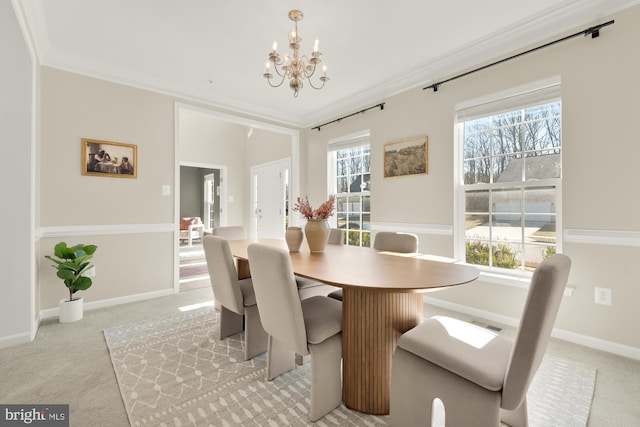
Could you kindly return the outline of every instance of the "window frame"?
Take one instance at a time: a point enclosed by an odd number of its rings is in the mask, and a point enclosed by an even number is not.
[[[327,146],[327,186],[329,194],[336,196],[336,213],[331,219],[331,223],[332,227],[337,227],[338,215],[337,216],[338,198],[343,197],[360,197],[361,205],[360,214],[361,224],[364,222],[362,218],[363,213],[368,213],[369,217],[369,225],[371,222],[371,212],[370,208],[371,202],[371,191],[369,190],[358,192],[342,192],[338,193],[337,182],[337,152],[343,150],[361,147],[368,147],[369,153],[369,179],[371,179],[371,151],[370,134],[369,130],[363,131],[330,140]],[[365,195],[369,197],[369,211],[363,212],[362,207],[363,206],[362,199]],[[362,239],[363,232],[368,232],[370,237],[371,230],[359,229],[360,243],[362,247],[363,237]],[[345,234],[346,244],[348,244],[348,235],[349,229],[345,228]]]
[[[544,82],[540,82],[462,104],[456,106],[454,114],[454,252],[456,259],[466,260],[466,195],[468,191],[510,188],[525,192],[527,188],[555,188],[556,253],[561,253],[563,244],[562,205],[562,160],[564,152],[562,137],[562,103],[559,78]],[[559,147],[561,168],[559,177],[536,180],[525,180],[505,182],[464,184],[464,125],[466,121],[512,111],[521,110],[533,105],[555,102],[560,100],[560,134],[561,142]],[[472,264],[480,270],[483,278],[491,282],[522,287],[526,287],[533,271]],[[522,202],[518,213],[523,216],[527,213]],[[468,114],[469,109],[473,114],[468,118],[460,118]],[[492,244],[498,242],[491,237],[488,243]],[[523,237],[520,244],[525,244],[523,228]]]

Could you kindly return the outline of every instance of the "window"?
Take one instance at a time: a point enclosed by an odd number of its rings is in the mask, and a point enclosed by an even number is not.
[[[329,149],[329,165],[330,187],[336,198],[336,226],[345,230],[346,244],[358,246],[370,246],[370,150],[368,133],[330,144]]]
[[[457,210],[459,219],[464,219],[464,226],[458,226],[458,245],[458,256],[470,264],[525,272],[532,271],[544,259],[554,254],[558,246],[561,173],[561,102],[559,96],[559,85],[553,87],[457,111],[457,130],[460,152],[457,158],[460,163],[458,182],[460,202]]]

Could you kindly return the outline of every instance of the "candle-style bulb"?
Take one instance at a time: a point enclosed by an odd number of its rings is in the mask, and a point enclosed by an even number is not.
[[[272,46],[272,50],[275,52],[277,49],[277,41],[274,41]]]
[[[314,52],[318,52],[319,43],[319,39],[316,38],[315,41],[313,50]]]

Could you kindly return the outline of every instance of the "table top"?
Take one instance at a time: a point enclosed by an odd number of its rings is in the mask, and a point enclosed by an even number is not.
[[[478,278],[479,272],[477,268],[469,265],[430,259],[414,254],[402,254],[380,251],[370,248],[345,245],[328,244],[324,252],[312,253],[304,244],[299,252],[290,252],[294,272],[300,276],[305,277],[343,288],[365,288],[372,291],[410,293],[414,292],[424,292],[471,282]],[[283,239],[248,239],[244,240],[229,240],[233,255],[241,259],[248,259],[247,248],[251,243],[259,243],[288,250],[286,243]]]

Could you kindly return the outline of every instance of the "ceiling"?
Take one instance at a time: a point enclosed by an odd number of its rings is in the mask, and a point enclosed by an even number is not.
[[[614,13],[640,2],[636,0],[547,0],[524,1],[504,0],[406,0],[393,2],[380,0],[182,0],[18,0],[41,64],[183,97],[292,126],[309,127],[361,109],[382,101],[388,96],[413,87],[424,86],[473,66],[532,45],[585,25],[592,25]],[[323,90],[314,90],[306,84],[296,99],[286,83],[277,89],[269,87],[264,77],[265,63],[273,42],[277,40],[281,56],[288,51],[286,34],[294,24],[287,17],[290,9],[300,9],[305,17],[299,24],[302,53],[309,54],[317,37],[330,79]]]

